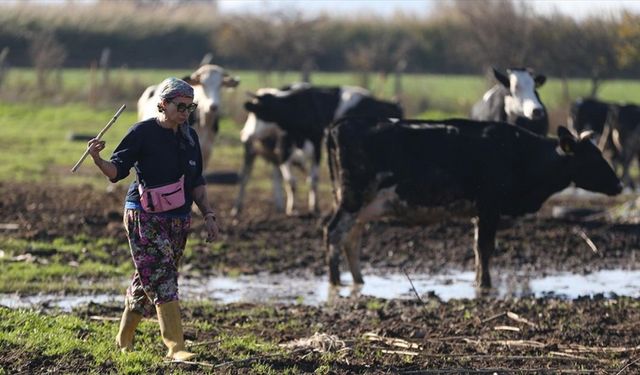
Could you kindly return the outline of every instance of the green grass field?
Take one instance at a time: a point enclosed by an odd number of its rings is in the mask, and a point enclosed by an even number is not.
[[[37,94],[35,72],[28,69],[11,69],[0,91],[3,101],[0,106],[0,180],[51,181],[65,183],[105,183],[94,167],[82,166],[77,174],[71,174],[69,170],[84,151],[86,143],[67,140],[71,133],[96,134],[111,118],[122,102],[129,106],[105,137],[109,146],[104,154],[108,154],[136,120],[135,103],[139,94],[147,85],[155,83],[168,76],[184,76],[190,71],[115,69],[111,72],[107,89],[101,87],[102,74],[88,70],[70,69],[61,72],[62,88],[46,96]],[[481,97],[488,84],[482,76],[404,75],[403,80],[403,103],[407,103],[408,118],[438,118],[466,116],[472,104]],[[262,75],[254,71],[229,71],[241,78],[241,85],[235,90],[225,91],[223,100],[226,116],[222,123],[213,158],[216,168],[239,168],[242,154],[239,133],[246,114],[242,108],[246,92],[265,86],[279,86],[299,79],[298,73],[291,72]],[[567,113],[567,104],[563,99],[561,82],[552,78],[541,88],[540,93],[551,113],[553,125],[564,123]],[[613,101],[640,102],[640,81],[617,81],[606,82],[602,85],[601,98]],[[349,73],[315,73],[312,78],[314,83],[321,85],[358,84],[360,77]],[[393,89],[394,79],[371,75],[371,91],[382,97],[391,98]],[[572,80],[569,84],[569,92],[572,98],[586,94],[590,88],[588,80]],[[88,95],[100,91],[100,98],[92,101]]]
[[[36,87],[36,73],[31,69],[14,69],[10,70],[0,91],[7,101],[11,101],[11,94],[33,99],[39,102],[55,100],[60,103],[71,101],[82,102],[91,102],[93,96],[98,95],[102,100],[106,96],[111,96],[111,102],[123,100],[134,106],[139,95],[146,86],[157,83],[169,76],[182,77],[189,74],[190,70],[145,70],[121,68],[110,70],[107,89],[103,87],[104,79],[102,72],[85,69],[67,69],[60,72],[59,81],[62,86],[51,95],[43,95],[41,89]],[[416,117],[423,115],[425,111],[433,111],[448,115],[466,115],[469,109],[493,83],[480,76],[460,75],[406,74],[402,78],[402,98],[409,116]],[[296,72],[281,72],[265,74],[255,71],[235,71],[231,69],[229,73],[240,78],[242,84],[233,92],[226,92],[226,99],[232,103],[226,105],[228,112],[234,114],[241,110],[241,104],[245,99],[244,93],[262,87],[276,87],[300,80],[300,74]],[[609,80],[602,84],[599,97],[604,100],[623,102],[640,103],[640,81],[630,80]],[[552,112],[567,106],[562,81],[549,76],[546,84],[540,88],[541,98]],[[312,83],[319,85],[362,85],[361,76],[354,73],[339,73],[317,72],[312,75]],[[385,98],[394,97],[394,77],[371,74],[369,80],[370,90],[378,96]],[[590,91],[590,81],[586,79],[572,79],[568,83],[569,100],[588,95]],[[55,74],[51,74],[48,81],[52,82],[56,81]]]

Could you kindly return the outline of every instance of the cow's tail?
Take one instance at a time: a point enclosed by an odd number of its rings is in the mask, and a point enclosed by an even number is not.
[[[325,134],[327,154],[328,163],[330,178],[332,186],[333,207],[334,211],[339,204],[339,191],[340,181],[338,181],[339,161],[337,138],[337,131],[332,130],[342,121],[340,119],[325,129]]]

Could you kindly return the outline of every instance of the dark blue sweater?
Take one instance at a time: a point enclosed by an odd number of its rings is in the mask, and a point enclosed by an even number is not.
[[[161,127],[153,118],[134,124],[130,129],[115,150],[110,160],[117,167],[117,176],[110,181],[116,182],[127,177],[132,167],[136,170],[139,179],[146,187],[154,187],[176,182],[181,175],[185,174],[185,206],[163,213],[169,215],[182,215],[190,213],[193,200],[192,192],[195,187],[206,184],[202,175],[202,158],[197,135],[194,129],[189,128],[190,134],[194,142],[193,146],[178,132]],[[134,181],[130,186],[126,198],[126,207],[132,203],[136,207],[140,207],[140,202],[138,190],[138,182]]]

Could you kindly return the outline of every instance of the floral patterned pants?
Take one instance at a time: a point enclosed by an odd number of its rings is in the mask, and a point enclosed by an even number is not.
[[[178,265],[184,251],[191,222],[190,216],[180,217],[166,217],[159,215],[146,213],[140,210],[126,209],[124,215],[124,223],[135,268],[131,283],[127,289],[125,304],[128,309],[149,316],[155,314],[155,305],[178,300]]]

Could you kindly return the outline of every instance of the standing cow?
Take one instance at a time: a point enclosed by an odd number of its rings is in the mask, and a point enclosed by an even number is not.
[[[573,183],[581,188],[610,195],[618,194],[622,189],[619,179],[587,134],[577,138],[565,127],[558,127],[558,139],[542,137],[510,124],[467,120],[423,121],[418,120],[384,121],[352,118],[339,121],[328,130],[327,147],[336,208],[324,229],[324,241],[328,252],[329,276],[332,285],[340,282],[339,266],[340,252],[345,252],[354,282],[363,283],[360,265],[360,240],[365,223],[386,215],[415,222],[427,222],[457,215],[475,216],[475,251],[476,282],[479,287],[491,287],[489,260],[494,251],[496,230],[501,215],[517,216],[537,211],[548,197]]]
[[[252,172],[256,157],[261,156],[273,166],[272,173],[272,185],[274,200],[277,211],[285,212],[283,189],[287,189],[294,197],[297,183],[295,177],[291,172],[294,165],[306,172],[307,165],[313,158],[313,145],[307,140],[302,147],[293,146],[291,151],[286,153],[290,156],[285,157],[284,143],[286,134],[276,123],[260,120],[253,112],[248,112],[247,118],[240,135],[244,148],[243,166],[240,175],[239,188],[235,203],[231,212],[232,216],[236,216],[242,211],[246,187]],[[278,96],[285,96],[296,90],[311,88],[310,83],[301,82],[285,86],[278,89],[272,88],[262,88],[257,90],[255,96],[260,96],[268,93]],[[283,175],[287,176],[287,186],[283,187]],[[313,207],[316,203],[310,202],[308,206]],[[310,194],[309,199],[316,199]]]
[[[640,161],[640,107],[632,104],[622,104],[610,103],[590,98],[579,98],[572,104],[569,118],[571,126],[577,131],[593,130],[599,138],[599,149],[611,153],[611,159],[614,165],[619,164],[622,169],[621,178],[625,186],[635,190],[635,185],[630,174],[630,167],[634,159]]]
[[[342,117],[364,115],[385,118],[390,117],[401,118],[403,113],[399,104],[375,99],[367,90],[357,87],[313,87],[308,84],[295,84],[281,89],[262,89],[249,101],[245,103],[245,109],[249,112],[247,121],[242,132],[242,139],[245,146],[245,155],[238,196],[232,211],[233,216],[238,214],[242,211],[245,189],[255,158],[258,154],[275,165],[274,172],[276,207],[282,209],[282,198],[276,194],[280,191],[278,179],[285,179],[286,205],[286,214],[295,213],[295,198],[296,182],[291,169],[293,165],[303,165],[305,160],[311,158],[309,177],[310,185],[308,203],[310,212],[318,212],[317,191],[321,146],[325,128],[333,121]]]
[[[635,158],[640,166],[640,106],[631,104],[624,105],[611,105],[609,119],[611,126],[611,139],[615,149],[616,158],[622,166],[622,180],[625,185],[632,189],[637,188],[631,177],[630,170],[631,164]]]
[[[598,135],[602,135],[605,131],[605,126],[609,115],[610,103],[593,98],[579,98],[571,104],[569,117],[568,118],[568,125],[576,131],[579,132],[590,130]]]
[[[235,87],[240,83],[237,78],[232,77],[217,65],[208,64],[202,66],[189,76],[182,78],[194,87],[194,103],[199,104],[196,110],[189,118],[190,125],[194,126],[198,135],[203,159],[203,168],[205,168],[212,152],[213,144],[217,132],[221,106],[221,87]],[[158,115],[157,108],[159,97],[156,91],[158,85],[151,85],[145,90],[138,101],[138,120],[144,120]]]
[[[481,100],[472,106],[471,119],[485,121],[497,121],[506,122],[523,127],[528,130],[541,135],[547,135],[549,124],[547,111],[540,99],[537,88],[543,85],[546,80],[545,75],[534,75],[530,69],[522,68],[515,68],[507,69],[507,76],[493,68],[494,77],[500,82],[486,92]]]

